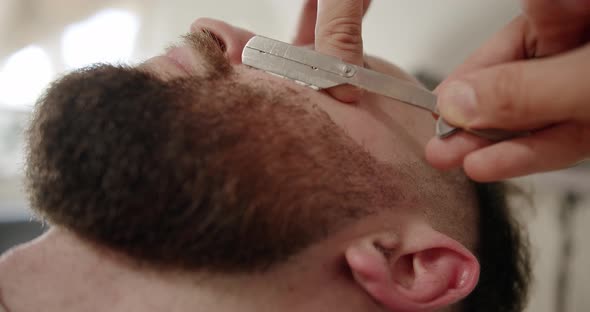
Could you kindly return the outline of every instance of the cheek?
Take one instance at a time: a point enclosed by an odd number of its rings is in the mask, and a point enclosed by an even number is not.
[[[338,102],[322,101],[319,105],[323,110],[327,112],[333,121],[349,136],[358,144],[373,155],[378,161],[390,162],[406,156],[402,155],[408,151],[404,148],[399,148],[399,140],[392,130],[405,131],[401,125],[395,124],[386,124],[376,118],[366,110],[357,106],[345,104]]]
[[[326,112],[335,124],[339,127],[358,144],[380,161],[387,162],[414,161],[416,157],[421,157],[425,144],[434,132],[434,123],[424,119],[431,118],[429,114],[408,107],[404,104],[399,103],[393,105],[390,100],[385,101],[381,98],[367,93],[360,104],[344,104],[323,93],[295,84],[291,81],[273,76],[261,71],[250,69],[244,66],[238,66],[236,70],[242,79],[263,88],[274,89],[290,89],[309,101],[301,104],[311,110],[318,108]],[[431,122],[432,126],[423,127]]]
[[[188,76],[188,73],[179,68],[180,67],[176,64],[169,58],[165,56],[157,56],[149,59],[137,67],[138,69],[148,71],[165,80],[170,80],[184,77]]]
[[[373,155],[377,159],[381,161],[390,161],[393,159],[399,159],[404,151],[396,142],[400,143],[395,136],[384,126],[376,120],[372,118],[365,113],[360,113],[352,118],[344,121],[344,128],[355,142],[356,142]]]
[[[408,130],[414,140],[424,147],[431,138],[435,136],[436,132],[435,130],[436,126],[436,122],[434,118],[430,113],[416,108],[410,107],[405,108],[411,111],[403,115],[405,118],[399,122]]]
[[[427,143],[435,134],[435,126],[436,122],[431,113],[426,111],[395,100],[381,97],[374,97],[372,112],[376,116],[382,116],[378,118],[393,131],[398,136],[408,144],[413,146],[420,145],[423,149]]]

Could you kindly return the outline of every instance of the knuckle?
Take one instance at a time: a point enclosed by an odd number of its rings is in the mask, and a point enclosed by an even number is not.
[[[362,33],[362,26],[360,22],[355,19],[353,19],[346,17],[342,17],[338,18],[334,18],[324,26],[325,35],[332,36],[342,36],[343,41],[349,41],[352,43],[358,43],[361,37]]]
[[[362,54],[362,24],[354,19],[346,18],[334,18],[329,22],[319,31],[318,36],[325,42],[323,43],[342,51]]]

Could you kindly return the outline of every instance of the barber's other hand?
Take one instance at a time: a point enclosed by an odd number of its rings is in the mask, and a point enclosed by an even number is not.
[[[306,0],[303,11],[301,15],[297,32],[294,42],[297,45],[313,45],[316,51],[337,57],[346,62],[357,65],[363,65],[362,17],[370,4],[370,0]],[[355,102],[359,100],[363,90],[347,85],[329,89],[328,92],[337,99],[344,102]]]
[[[438,107],[444,119],[459,127],[475,129],[492,128],[511,130],[533,130],[532,135],[494,144],[483,139],[464,133],[442,140],[435,138],[427,145],[426,158],[434,166],[443,170],[461,166],[470,177],[479,181],[492,181],[567,167],[590,157],[590,57],[590,47],[587,43],[590,36],[590,0],[567,1],[541,0],[524,1],[524,15],[519,17],[500,32],[471,57],[436,90],[439,95]]]

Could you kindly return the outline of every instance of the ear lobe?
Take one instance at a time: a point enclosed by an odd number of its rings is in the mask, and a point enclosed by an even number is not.
[[[479,275],[479,265],[475,257],[462,245],[442,234],[430,229],[430,233],[421,232],[416,234],[419,238],[403,241],[399,238],[392,240],[392,234],[384,233],[362,239],[349,247],[346,252],[346,258],[356,281],[377,301],[387,308],[393,311],[424,311],[440,308],[456,302],[468,295],[476,285]],[[384,237],[390,244],[383,245]]]

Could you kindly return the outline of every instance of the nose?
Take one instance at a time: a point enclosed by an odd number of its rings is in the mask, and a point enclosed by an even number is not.
[[[222,48],[229,59],[231,64],[241,64],[241,57],[242,51],[248,40],[256,34],[241,28],[239,28],[218,20],[207,18],[201,18],[193,22],[190,28],[191,32],[197,32],[207,30],[216,36]]]

